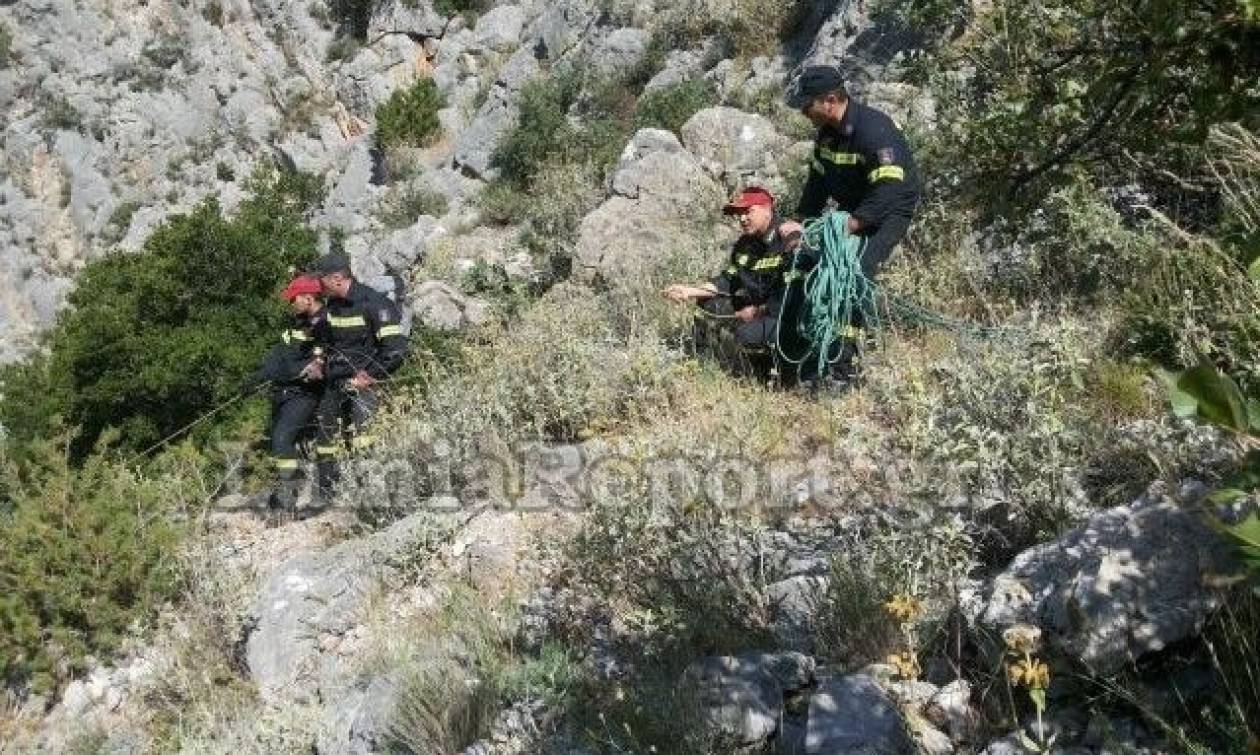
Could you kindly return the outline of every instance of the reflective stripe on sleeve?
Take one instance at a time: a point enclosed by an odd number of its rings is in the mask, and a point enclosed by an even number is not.
[[[894,165],[887,165],[876,169],[869,174],[869,181],[874,182],[885,179],[903,181],[906,173],[902,167]]]

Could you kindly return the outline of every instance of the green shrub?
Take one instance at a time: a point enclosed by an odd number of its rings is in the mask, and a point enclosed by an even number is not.
[[[488,10],[492,5],[492,0],[434,0],[433,7],[436,12],[444,16],[463,15],[475,16]]]
[[[0,69],[6,68],[12,60],[12,34],[6,25],[0,22]]]
[[[639,128],[652,127],[665,129],[678,133],[685,122],[698,111],[717,103],[717,94],[712,84],[702,79],[694,79],[650,92],[642,96],[637,103],[636,123]]]
[[[120,430],[119,448],[139,452],[234,397],[274,339],[287,315],[275,294],[293,267],[315,256],[315,233],[303,224],[305,215],[322,194],[318,180],[299,174],[259,175],[248,183],[253,193],[232,218],[225,218],[211,199],[188,214],[170,218],[148,238],[140,254],[109,256],[88,264],[54,329],[46,336],[48,351],[0,372],[0,421],[6,429],[11,453],[21,454],[21,447],[49,434],[58,417],[81,431],[74,443],[75,457],[81,457],[110,426]],[[198,427],[199,437],[207,437],[219,423]]]
[[[1213,124],[1228,120],[1253,119],[1260,94],[1247,84],[1260,72],[1256,25],[1246,20],[1237,1],[1225,0],[1198,5],[1162,1],[1135,7],[1116,0],[998,0],[978,14],[967,30],[928,57],[931,81],[937,91],[948,144],[942,156],[968,155],[968,160],[941,167],[961,177],[960,186],[996,205],[1034,207],[1045,192],[1085,171],[1100,183],[1120,185],[1136,178],[1165,196],[1161,204],[1197,214],[1196,203],[1209,213],[1194,179],[1198,151]],[[958,28],[959,6],[934,0],[903,0],[893,3],[893,12],[919,19],[919,29]],[[975,76],[957,77],[955,70],[973,69]]]
[[[502,140],[492,156],[492,166],[496,168],[504,181],[518,188],[527,186],[541,164],[548,158],[564,151],[572,136],[572,127],[565,116],[580,91],[580,79],[572,73],[558,73],[549,77],[536,80],[523,87],[518,99],[519,115],[518,124]]]
[[[35,444],[21,470],[6,463],[0,513],[0,677],[9,685],[28,683],[45,692],[84,668],[86,656],[108,653],[137,621],[147,620],[174,589],[177,576],[171,566],[180,531],[167,520],[167,487],[95,453],[80,468],[72,467],[66,449],[70,440],[63,434]]]
[[[441,126],[437,113],[445,104],[445,100],[432,79],[422,77],[407,89],[395,91],[388,100],[376,109],[376,139],[379,146],[384,149],[406,146],[416,147],[429,145],[440,133]]]
[[[404,185],[391,192],[378,216],[379,220],[388,228],[408,228],[422,215],[440,217],[446,214],[449,208],[448,201],[444,195],[418,186]]]

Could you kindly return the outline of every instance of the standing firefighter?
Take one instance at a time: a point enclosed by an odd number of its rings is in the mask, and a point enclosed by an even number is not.
[[[861,266],[865,276],[872,280],[909,228],[920,194],[919,174],[904,136],[889,115],[849,98],[839,69],[829,66],[806,67],[786,96],[787,105],[799,110],[818,128],[809,174],[796,215],[803,221],[816,219],[826,211],[828,200],[834,201],[837,209],[849,212],[848,231],[864,238]],[[849,333],[840,344],[841,353],[835,367],[842,378],[849,376],[857,349],[857,333]]]
[[[299,438],[309,427],[319,400],[324,369],[323,342],[327,337],[327,319],[322,305],[320,280],[312,277],[299,277],[290,282],[282,294],[293,310],[294,320],[281,336],[281,342],[269,351],[261,368],[255,373],[254,382],[271,382],[271,412],[269,445],[276,473],[276,480],[269,499],[269,506],[273,511],[290,513],[294,511],[302,483],[298,444]]]
[[[710,322],[733,324],[733,339],[743,353],[768,352],[776,343],[786,270],[791,263],[793,251],[800,240],[801,225],[784,220],[775,213],[773,196],[763,188],[751,187],[743,190],[723,209],[724,214],[738,218],[742,234],[733,246],[727,267],[711,281],[700,285],[672,284],[662,292],[669,299],[682,302],[693,301],[698,304],[699,331],[707,330]]]
[[[324,390],[318,407],[319,431],[316,446],[319,492],[325,498],[339,477],[335,456],[344,431],[352,431],[351,444],[361,448],[372,441],[363,430],[379,404],[378,382],[387,378],[401,365],[407,350],[407,340],[403,331],[397,306],[387,296],[353,279],[348,259],[343,254],[333,253],[318,259],[312,270],[319,276],[327,301],[329,340]]]

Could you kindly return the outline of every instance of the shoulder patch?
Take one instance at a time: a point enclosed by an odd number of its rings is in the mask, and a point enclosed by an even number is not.
[[[389,322],[391,318],[390,309],[383,307],[378,311],[378,321],[383,322]]]
[[[895,153],[893,149],[885,147],[878,150],[877,155],[880,165],[890,165],[895,163]]]

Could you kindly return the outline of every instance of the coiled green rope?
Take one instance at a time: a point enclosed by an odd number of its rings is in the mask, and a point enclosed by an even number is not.
[[[817,377],[825,375],[829,366],[842,356],[841,341],[854,333],[856,326],[880,329],[884,310],[909,323],[945,329],[961,335],[988,338],[1012,335],[1016,330],[1006,327],[991,327],[968,322],[927,309],[883,290],[862,272],[861,263],[867,239],[848,233],[849,212],[837,211],[805,224],[802,244],[796,249],[788,275],[790,287],[801,274],[802,252],[817,254],[816,265],[802,277],[801,289],[803,298],[790,323],[787,314],[791,295],[785,294],[780,308],[775,347],[781,360],[796,367],[799,379],[811,365]],[[784,327],[792,328],[788,334],[799,339],[806,346],[793,356],[784,342]]]

